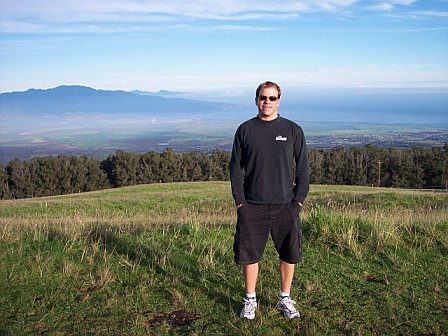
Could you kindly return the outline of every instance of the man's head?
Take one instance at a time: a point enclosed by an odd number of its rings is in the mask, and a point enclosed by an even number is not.
[[[256,98],[258,98],[262,89],[266,87],[269,87],[274,88],[277,90],[278,94],[278,98],[280,98],[281,94],[281,90],[280,86],[276,83],[269,81],[267,81],[262,83],[257,87],[256,94]]]
[[[263,120],[268,121],[275,119],[278,115],[278,108],[280,104],[281,89],[280,89],[279,85],[273,82],[268,81],[260,84],[257,89],[256,92],[255,102],[258,108],[258,117]]]

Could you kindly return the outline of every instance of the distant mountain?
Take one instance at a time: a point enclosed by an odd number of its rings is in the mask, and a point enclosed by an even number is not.
[[[130,93],[141,95],[148,95],[152,96],[157,95],[156,93],[152,92],[138,90],[129,91],[132,92]]]
[[[105,90],[98,90],[83,86],[61,86],[46,90],[38,89],[32,89],[22,92],[0,93],[0,114],[4,116],[13,115],[63,115],[76,113],[93,114],[112,114],[116,115],[141,114],[157,114],[159,118],[166,115],[191,114],[199,114],[215,112],[231,107],[231,105],[227,104],[179,98],[167,98],[170,92],[137,94],[133,92]]]
[[[160,90],[157,92],[153,92],[137,90],[133,90],[132,93],[142,95],[147,95],[165,97],[171,98],[174,97],[178,97],[184,94],[183,92],[172,91],[164,90]]]

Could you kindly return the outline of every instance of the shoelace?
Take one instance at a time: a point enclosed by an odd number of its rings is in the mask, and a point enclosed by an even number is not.
[[[284,305],[291,313],[296,312],[296,308],[293,306],[297,303],[295,301],[289,298],[285,298],[280,300],[283,306]]]
[[[244,298],[244,311],[246,312],[250,312],[256,309],[256,302],[255,300],[251,300]]]

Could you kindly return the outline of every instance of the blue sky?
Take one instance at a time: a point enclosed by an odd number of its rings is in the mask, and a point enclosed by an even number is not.
[[[143,90],[212,91],[238,92],[255,88],[261,81],[272,80],[289,87],[361,87],[448,88],[448,0],[428,1],[404,0],[314,0],[259,1],[247,0],[211,1],[199,0],[158,1],[146,0],[22,0],[18,1],[0,0],[0,92],[20,91],[32,88],[48,88],[66,84],[79,84],[101,89]]]

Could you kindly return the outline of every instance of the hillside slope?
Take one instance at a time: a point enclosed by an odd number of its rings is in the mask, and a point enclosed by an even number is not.
[[[287,321],[274,309],[278,293],[278,260],[272,244],[268,245],[261,266],[258,294],[260,305],[256,319],[250,323],[238,319],[244,292],[240,268],[234,264],[232,248],[235,219],[235,211],[228,182],[200,182],[144,185],[72,195],[0,202],[0,264],[0,334],[13,335],[45,334],[170,335],[317,335],[321,334],[356,335],[376,334],[387,335],[445,335],[448,331],[446,317],[448,297],[448,194],[412,192],[378,188],[327,186],[313,185],[302,215],[305,259],[298,267],[292,294],[302,315],[300,319]]]

